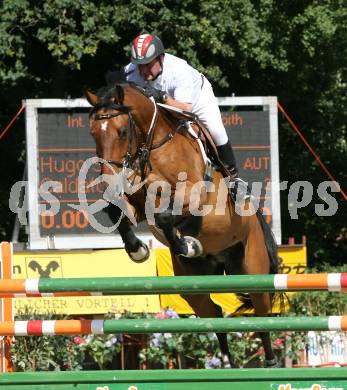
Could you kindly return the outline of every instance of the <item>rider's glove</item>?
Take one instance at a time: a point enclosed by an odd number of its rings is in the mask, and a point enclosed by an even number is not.
[[[153,97],[155,101],[161,103],[165,103],[167,96],[166,92],[164,91],[159,90],[151,86],[147,86],[144,90],[144,94],[148,97]]]

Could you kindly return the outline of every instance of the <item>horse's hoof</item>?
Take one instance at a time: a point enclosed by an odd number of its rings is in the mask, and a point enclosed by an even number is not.
[[[268,368],[282,368],[282,364],[281,363],[277,358],[276,356],[274,359],[270,360],[265,360],[265,367]]]
[[[239,367],[232,363],[223,363],[223,368],[226,369],[235,369],[239,368]]]
[[[132,261],[139,263],[145,262],[149,257],[150,256],[150,252],[149,248],[146,244],[142,242],[140,245],[139,249],[135,252],[131,252],[127,251],[128,254]]]
[[[187,246],[187,252],[186,254],[182,254],[182,256],[189,258],[198,257],[202,255],[203,253],[203,248],[201,242],[195,238],[190,236],[184,236],[184,240]]]
[[[222,367],[225,369],[231,369],[238,368],[230,359],[227,355],[223,355],[222,358]]]

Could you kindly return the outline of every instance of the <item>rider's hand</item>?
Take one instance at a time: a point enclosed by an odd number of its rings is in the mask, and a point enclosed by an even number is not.
[[[167,96],[166,92],[159,90],[151,86],[146,86],[144,89],[144,94],[148,97],[153,97],[155,101],[161,103],[165,103],[166,98]]]

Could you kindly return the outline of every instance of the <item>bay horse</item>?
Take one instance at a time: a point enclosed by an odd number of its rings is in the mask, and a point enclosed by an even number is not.
[[[111,177],[130,168],[132,173],[127,179],[133,185],[139,185],[139,189],[129,193],[119,190],[119,186],[110,184],[110,197],[117,196],[124,199],[135,215],[137,222],[147,219],[150,228],[155,237],[170,248],[174,272],[176,276],[188,275],[231,274],[259,274],[278,273],[277,247],[270,229],[259,211],[255,210],[251,201],[243,202],[243,213],[238,212],[236,203],[231,200],[222,172],[216,168],[206,176],[206,160],[198,142],[201,135],[199,131],[193,132],[187,128],[186,123],[174,118],[162,107],[146,96],[140,88],[131,84],[124,83],[101,89],[96,94],[88,91],[84,94],[92,107],[89,115],[91,133],[95,141],[97,154],[101,161],[101,173]],[[142,261],[148,257],[148,248],[134,233],[128,219],[124,217],[118,226],[118,230],[124,242],[126,251],[134,261]],[[199,317],[222,317],[222,309],[213,302],[209,294],[182,295]],[[270,293],[249,293],[250,299],[256,316],[266,316],[271,313],[272,301]],[[265,363],[267,367],[280,367],[274,353],[268,332],[259,332],[265,352]],[[224,367],[235,367],[231,359],[226,333],[217,333],[222,354]],[[110,216],[116,221],[120,214],[119,208],[111,208]]]

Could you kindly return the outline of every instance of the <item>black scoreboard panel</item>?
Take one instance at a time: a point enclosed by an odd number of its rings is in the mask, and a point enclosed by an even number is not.
[[[82,210],[76,210],[70,207],[69,204],[80,205],[78,194],[78,176],[80,168],[85,160],[95,156],[95,145],[90,133],[88,115],[89,108],[79,107],[75,108],[37,108],[37,140],[38,188],[44,181],[57,181],[61,188],[51,194],[55,197],[54,202],[60,203],[60,211],[56,214],[51,212],[47,201],[39,195],[39,204],[47,207],[48,210],[39,216],[39,228],[41,237],[48,236],[86,234],[99,233],[88,223],[88,215]],[[262,189],[259,195],[261,208],[266,198],[271,197],[271,192],[266,189],[266,184],[271,178],[270,132],[269,115],[268,111],[257,111],[222,111],[222,119],[233,146],[239,170],[240,176],[249,183],[262,182]],[[102,197],[103,191],[100,185],[85,189],[88,205]],[[94,216],[101,225],[108,227],[113,225],[105,211],[100,211]],[[88,172],[86,181],[87,185],[95,180],[100,174],[100,165],[94,165]],[[271,213],[268,209],[267,221],[271,224]]]
[[[40,217],[40,232],[42,236],[51,235],[85,233],[95,233],[94,228],[88,223],[88,215],[82,210],[75,210],[68,204],[80,204],[78,193],[78,177],[81,167],[85,160],[96,156],[94,140],[90,134],[88,115],[88,109],[78,108],[74,109],[38,109],[38,156],[39,186],[46,181],[57,181],[62,187],[52,193],[56,198],[55,202],[60,202],[60,211],[56,214],[50,211],[45,212]],[[102,197],[103,191],[100,184],[89,188],[85,188],[87,203],[94,202]],[[86,178],[86,187],[100,175],[100,166],[96,163],[88,171]],[[94,216],[100,224],[106,227],[113,225],[105,211],[99,211]],[[48,202],[40,197],[39,202],[43,205]]]
[[[239,176],[249,183],[255,189],[259,189],[259,204],[260,208],[264,208],[265,199],[269,205],[269,198],[271,195],[271,189],[267,184],[271,179],[271,158],[270,135],[269,111],[234,111],[232,112],[222,112],[222,117],[229,139],[232,143],[239,172]],[[266,210],[266,218],[269,223],[271,222],[271,215],[270,210]],[[255,187],[255,183],[258,183],[258,187]]]

